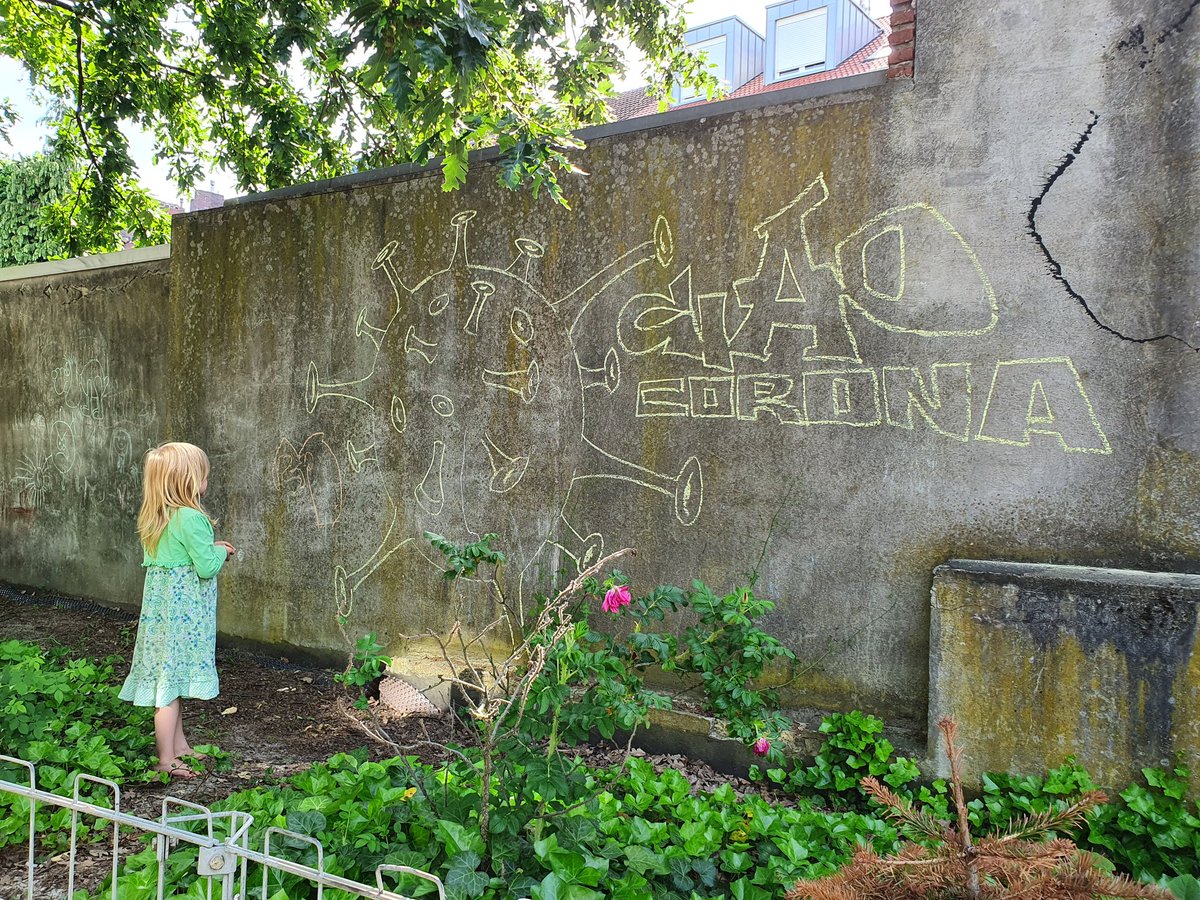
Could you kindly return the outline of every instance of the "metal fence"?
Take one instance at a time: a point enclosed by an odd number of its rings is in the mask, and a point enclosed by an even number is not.
[[[197,877],[205,880],[207,900],[246,900],[252,865],[261,868],[262,897],[266,899],[270,873],[274,872],[295,875],[315,886],[317,900],[322,900],[327,887],[372,900],[410,900],[403,895],[384,888],[385,876],[409,875],[433,883],[439,900],[445,900],[445,887],[435,875],[407,866],[381,865],[376,870],[375,887],[323,871],[325,849],[312,837],[276,827],[266,829],[261,852],[249,848],[249,833],[254,817],[239,811],[217,812],[175,797],[163,798],[161,818],[156,821],[121,812],[121,790],[115,782],[85,774],[76,775],[71,798],[38,790],[36,766],[26,761],[0,754],[0,763],[10,763],[28,771],[28,785],[0,780],[0,792],[23,797],[29,801],[29,826],[24,900],[35,900],[36,815],[39,804],[71,809],[67,897],[72,897],[76,888],[76,870],[81,816],[112,824],[112,871],[111,900],[118,900],[118,878],[123,827],[134,831],[131,841],[140,843],[141,835],[153,835],[157,861],[157,900],[165,898],[167,865],[170,854],[190,845],[198,848]],[[317,860],[315,868],[272,853],[271,842],[282,838],[314,846]],[[111,809],[81,799],[81,787],[86,781],[108,789],[113,800]]]

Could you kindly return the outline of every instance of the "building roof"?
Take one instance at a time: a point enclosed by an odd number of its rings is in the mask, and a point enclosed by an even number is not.
[[[885,16],[875,20],[883,32],[834,68],[812,74],[764,85],[764,77],[761,73],[744,85],[719,99],[725,100],[759,94],[881,70],[886,70],[888,66],[888,51],[889,17]],[[647,89],[643,86],[621,93],[607,101],[612,121],[621,121],[659,113],[658,100],[648,94]],[[711,101],[701,99],[690,103],[673,105],[671,109],[699,107]]]

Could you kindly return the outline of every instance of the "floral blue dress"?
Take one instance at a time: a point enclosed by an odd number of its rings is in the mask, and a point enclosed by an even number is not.
[[[165,707],[178,698],[212,699],[218,694],[219,686],[215,663],[217,584],[216,575],[227,558],[225,548],[214,546],[212,524],[204,514],[189,507],[176,508],[154,554],[145,553],[143,565],[147,570],[137,636],[131,669],[119,697],[140,706]]]

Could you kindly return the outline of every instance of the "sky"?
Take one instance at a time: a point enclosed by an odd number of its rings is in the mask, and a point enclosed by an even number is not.
[[[29,84],[19,64],[11,59],[0,57],[0,96],[11,97],[21,119],[10,131],[11,147],[0,142],[0,155],[26,155],[40,151],[49,135],[49,129],[38,121],[44,116],[44,101],[30,94]],[[691,0],[686,17],[690,26],[698,26],[736,14],[747,24],[761,33],[765,30],[767,2],[760,0],[745,0],[735,3],[728,0]],[[153,163],[153,140],[138,128],[130,131],[131,151],[137,164],[140,179],[153,195],[164,201],[175,202],[182,199],[167,173],[167,166]],[[233,177],[222,169],[208,174],[212,189],[228,198],[239,194]],[[890,8],[890,0],[861,0],[874,17],[885,15]],[[627,77],[616,85],[621,90],[644,83],[635,64]],[[203,181],[198,187],[210,187]]]

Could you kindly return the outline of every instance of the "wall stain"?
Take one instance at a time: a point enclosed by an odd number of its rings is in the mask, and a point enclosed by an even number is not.
[[[1140,69],[1144,69],[1154,61],[1158,49],[1171,37],[1181,32],[1185,24],[1200,5],[1200,0],[1192,0],[1182,15],[1148,42],[1144,26],[1140,23],[1132,29],[1127,37],[1117,44],[1117,49],[1121,51],[1135,51],[1141,53],[1141,59],[1136,63]]]
[[[1114,597],[1114,584],[1043,585],[1022,579],[1010,612],[998,615],[989,609],[976,612],[973,618],[982,625],[1017,629],[1027,635],[1042,653],[1058,650],[1065,641],[1076,641],[1086,658],[1094,658],[1112,649],[1124,659],[1128,673],[1126,707],[1130,715],[1129,752],[1133,759],[1171,758],[1175,685],[1180,674],[1187,670],[1196,640],[1197,611],[1195,602],[1165,591],[1128,584],[1119,585],[1120,594]]]

